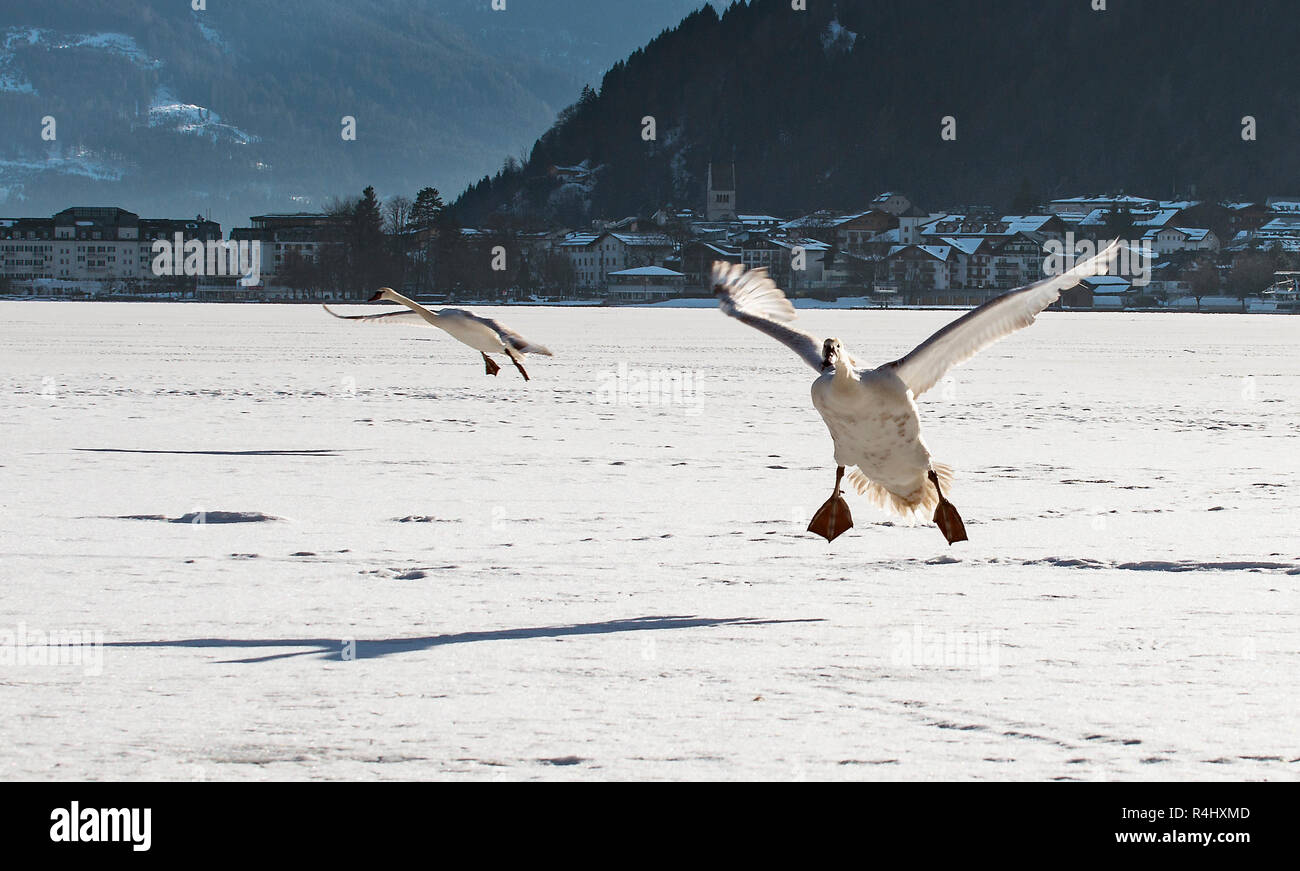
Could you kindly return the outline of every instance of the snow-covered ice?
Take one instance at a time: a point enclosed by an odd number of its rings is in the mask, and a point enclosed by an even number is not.
[[[529,360],[530,384],[508,367],[489,379],[476,355],[435,330],[355,328],[311,306],[0,302],[0,658],[0,774],[7,778],[323,778],[1296,779],[1300,554],[1300,319],[1263,316],[1044,313],[1037,324],[986,351],[921,400],[922,422],[935,458],[958,467],[954,494],[973,540],[950,548],[935,527],[897,525],[850,494],[857,527],[830,545],[803,529],[833,483],[829,438],[808,397],[812,374],[784,348],[715,312],[686,309],[513,308],[492,313],[557,353]],[[953,316],[950,312],[804,310],[803,327],[840,338],[861,359],[892,360]],[[103,633],[102,666],[40,663],[32,637],[67,632]]]

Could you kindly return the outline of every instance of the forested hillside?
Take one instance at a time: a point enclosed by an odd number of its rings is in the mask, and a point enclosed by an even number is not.
[[[482,222],[495,212],[574,223],[587,217],[645,213],[662,205],[701,206],[708,160],[735,160],[741,211],[787,212],[826,207],[858,208],[881,189],[901,189],[926,206],[954,206],[974,202],[1005,209],[1016,196],[1132,189],[1145,195],[1260,196],[1297,189],[1300,146],[1300,18],[1293,0],[1247,0],[1196,7],[1174,0],[1112,1],[1102,13],[1083,0],[872,0],[808,3],[807,11],[793,11],[788,0],[755,0],[718,14],[706,7],[612,68],[595,91],[584,94],[535,145],[524,165],[480,180],[455,204],[462,221]],[[546,169],[587,160],[597,169],[594,184],[560,184]],[[1242,141],[1242,118],[1256,118],[1258,141]],[[956,141],[940,139],[944,117],[955,118]],[[655,118],[656,139],[646,142],[641,135],[644,116]]]

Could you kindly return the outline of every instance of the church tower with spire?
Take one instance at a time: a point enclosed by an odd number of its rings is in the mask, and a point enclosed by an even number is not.
[[[737,220],[735,170],[734,163],[722,167],[715,177],[714,165],[709,162],[706,200],[705,219],[710,222],[733,221]]]

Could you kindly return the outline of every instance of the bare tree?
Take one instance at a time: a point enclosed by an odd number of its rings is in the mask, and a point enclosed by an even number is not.
[[[1237,257],[1230,271],[1228,280],[1232,295],[1240,300],[1244,312],[1246,308],[1246,301],[1249,296],[1257,295],[1272,284],[1274,273],[1274,264],[1272,258],[1260,252],[1246,252]]]
[[[295,248],[290,248],[286,253],[280,270],[283,284],[292,290],[294,300],[314,297],[318,278],[316,266],[306,258]]]
[[[553,290],[563,297],[572,297],[575,285],[575,270],[570,259],[565,255],[549,250],[544,256],[540,269],[543,286],[549,290]]]
[[[324,212],[329,215],[336,217],[346,216],[349,217],[355,214],[357,207],[360,202],[360,197],[356,196],[344,196],[342,197],[334,197],[324,203]]]
[[[1214,263],[1206,257],[1196,261],[1188,270],[1186,274],[1192,296],[1196,299],[1198,312],[1200,311],[1202,297],[1213,295],[1219,288],[1219,277],[1218,270]]]
[[[385,225],[385,232],[390,235],[396,235],[402,233],[408,229],[412,211],[412,201],[407,197],[400,195],[396,195],[387,200],[383,210]]]

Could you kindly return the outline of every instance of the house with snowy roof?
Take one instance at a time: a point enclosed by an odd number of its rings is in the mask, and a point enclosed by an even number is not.
[[[1180,209],[1166,209],[1154,208],[1152,209],[1126,209],[1132,224],[1132,233],[1143,234],[1150,230],[1157,230],[1177,223],[1182,213]],[[1076,231],[1090,238],[1099,239],[1107,236],[1115,212],[1107,208],[1098,208],[1089,213],[1077,224]]]
[[[1185,269],[1170,261],[1159,261],[1152,265],[1150,278],[1144,289],[1147,293],[1166,299],[1179,299],[1191,294],[1191,284]]]
[[[1063,290],[1060,297],[1060,307],[1067,309],[1124,309],[1137,292],[1130,281],[1122,276],[1112,275],[1096,275],[1082,279],[1074,286]]]
[[[1271,197],[1266,201],[1266,205],[1270,212],[1281,214],[1300,214],[1300,197]]]
[[[965,253],[948,244],[901,245],[891,249],[882,262],[883,280],[881,284],[883,289],[892,289],[907,298],[931,291],[941,291],[961,286]]]
[[[1278,215],[1267,222],[1254,232],[1235,239],[1231,248],[1240,250],[1249,248],[1268,249],[1276,246],[1287,252],[1300,252],[1300,213],[1292,215]]]
[[[738,264],[742,262],[742,253],[739,246],[720,241],[692,240],[683,246],[681,254],[681,270],[685,276],[685,283],[688,288],[705,290],[710,280],[713,263],[720,261]]]
[[[891,191],[879,193],[871,202],[871,209],[887,212],[897,217],[908,213],[917,211],[908,197],[903,194]]]
[[[643,266],[607,273],[607,297],[613,302],[648,302],[683,296],[686,278],[683,273],[660,266]]]
[[[1048,203],[1048,211],[1055,215],[1078,214],[1086,215],[1096,210],[1111,211],[1120,209],[1137,210],[1155,210],[1159,208],[1159,202],[1153,199],[1129,195],[1117,195],[1115,196],[1083,196],[1054,199]]]
[[[967,259],[961,277],[963,287],[1009,289],[1037,280],[1042,276],[1043,246],[1050,240],[1064,240],[1068,227],[1060,215],[1007,215],[994,220],[971,219],[964,215],[950,214],[933,218],[919,227],[920,244],[954,244],[959,240],[981,240],[984,244],[968,251],[964,246],[957,246]]]
[[[845,214],[826,210],[821,210],[781,223],[776,231],[808,238],[817,238],[842,250],[861,251],[881,234],[897,227],[899,222],[898,216],[875,208],[864,211]]]
[[[1032,283],[1044,277],[1043,266],[1045,259],[1044,245],[1048,237],[1042,233],[1021,231],[1007,236],[991,240],[990,250],[991,272],[991,286],[1000,289],[1010,289]]]
[[[1259,234],[1290,235],[1300,235],[1300,214],[1293,215],[1280,215],[1271,219],[1259,228]]]
[[[824,259],[831,246],[820,240],[796,236],[779,236],[751,235],[738,243],[742,264],[749,269],[764,268],[778,284],[791,293],[814,286],[818,286],[824,281]],[[801,264],[801,268],[796,269],[795,264]]]
[[[1255,231],[1274,216],[1265,203],[1256,201],[1241,201],[1239,202],[1226,202],[1222,204],[1227,213],[1227,237],[1234,237],[1242,231]]]
[[[1210,229],[1167,226],[1145,231],[1142,236],[1143,240],[1149,242],[1154,253],[1159,256],[1186,251],[1219,251],[1220,241],[1217,235]]]
[[[939,240],[943,246],[952,248],[954,270],[950,271],[951,281],[949,286],[982,289],[992,287],[992,244],[984,236],[964,236],[962,237],[944,237]]]
[[[554,249],[567,257],[573,268],[575,284],[581,288],[591,289],[605,287],[610,272],[641,266],[665,266],[666,259],[674,252],[673,241],[666,235],[658,233],[634,233],[601,231],[594,233],[574,233],[567,235]]]
[[[834,241],[840,249],[858,252],[863,250],[866,243],[871,241],[881,233],[897,228],[900,220],[894,213],[876,208],[867,211],[832,219],[827,225],[827,229],[833,236],[829,241]]]
[[[994,239],[1007,239],[1020,234],[1037,234],[1044,238],[1063,238],[1067,228],[1063,220],[1055,215],[1003,216],[995,220],[972,218],[962,214],[944,214],[930,219],[919,226],[919,235],[926,240],[945,238],[976,237]]]
[[[802,290],[817,288],[825,282],[825,259],[832,246],[820,240],[796,237],[781,237],[770,240],[782,252],[778,264],[779,270],[778,274],[792,293],[797,294]]]

